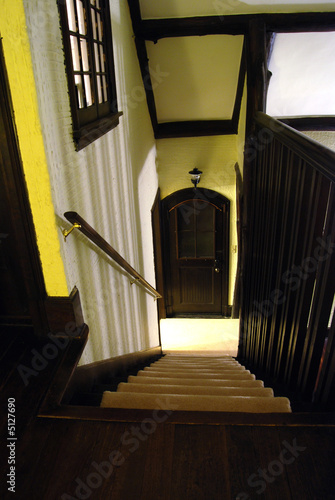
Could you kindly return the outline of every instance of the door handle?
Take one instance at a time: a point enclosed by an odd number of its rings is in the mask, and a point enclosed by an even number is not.
[[[215,260],[214,264],[215,268],[214,266],[214,270],[216,273],[220,273],[219,261],[217,260]]]

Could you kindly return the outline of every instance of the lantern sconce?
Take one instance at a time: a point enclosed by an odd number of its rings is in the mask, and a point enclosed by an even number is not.
[[[203,172],[199,170],[195,167],[193,170],[189,171],[189,173],[191,176],[191,181],[194,185],[195,189],[200,181],[201,176]]]

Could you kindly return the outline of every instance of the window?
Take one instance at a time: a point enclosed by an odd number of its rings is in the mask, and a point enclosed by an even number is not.
[[[119,124],[119,117],[123,114],[118,112],[114,68],[110,17],[109,4],[108,0],[58,0],[63,36],[64,49],[73,124],[73,135],[78,151],[109,131]]]
[[[276,34],[269,66],[272,75],[269,86],[267,104],[267,114],[278,117],[306,117],[335,116],[334,80],[335,76],[335,58],[334,54],[335,32],[307,32],[305,33],[280,33]]]

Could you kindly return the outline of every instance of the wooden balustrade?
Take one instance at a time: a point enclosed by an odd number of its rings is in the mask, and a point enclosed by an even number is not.
[[[330,405],[335,393],[334,384],[335,353],[334,348],[334,315],[332,311],[334,296],[335,200],[334,196],[335,168],[335,154],[302,134],[262,113],[257,113],[254,132],[247,142],[245,153],[246,168],[251,179],[248,205],[248,222],[246,228],[247,253],[244,258],[243,269],[243,300],[241,312],[241,332],[239,357],[254,369],[265,373],[280,383],[295,391],[307,401],[314,401]]]

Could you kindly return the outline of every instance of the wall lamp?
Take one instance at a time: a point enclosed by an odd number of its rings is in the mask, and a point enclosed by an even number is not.
[[[191,180],[195,187],[196,188],[198,183],[200,182],[201,174],[204,173],[196,168],[192,169],[194,170],[189,171],[189,173],[191,176]]]

